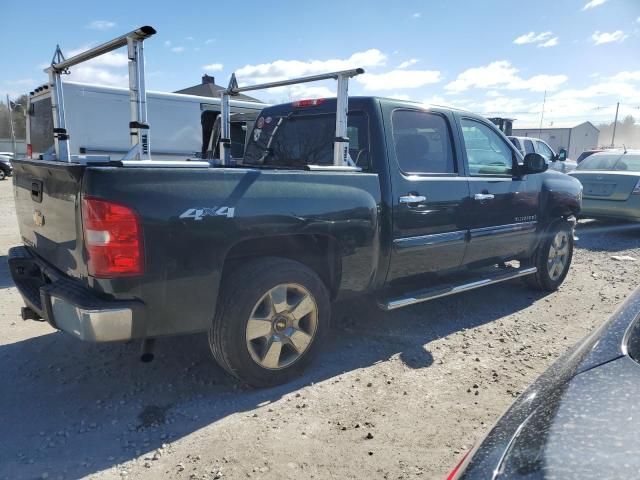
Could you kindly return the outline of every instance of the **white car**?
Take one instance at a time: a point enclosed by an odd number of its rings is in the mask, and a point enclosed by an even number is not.
[[[509,139],[517,149],[521,152],[523,156],[529,153],[537,153],[544,157],[550,169],[556,170],[565,173],[572,171],[577,167],[577,163],[566,158],[567,153],[565,149],[561,149],[559,153],[555,153],[553,149],[544,141],[538,138],[526,137],[508,136]]]

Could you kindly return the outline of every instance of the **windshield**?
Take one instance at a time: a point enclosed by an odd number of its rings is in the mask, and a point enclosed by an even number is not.
[[[581,162],[575,170],[626,171],[640,172],[640,155],[636,154],[594,154]]]

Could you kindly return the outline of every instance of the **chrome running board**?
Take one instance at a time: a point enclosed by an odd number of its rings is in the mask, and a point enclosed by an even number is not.
[[[384,310],[389,311],[423,302],[438,298],[471,290],[513,279],[533,274],[537,272],[537,267],[531,267],[529,268],[518,268],[508,272],[503,271],[496,274],[486,275],[481,279],[466,283],[460,284],[449,284],[407,293],[403,296],[387,299],[378,300],[379,307]]]

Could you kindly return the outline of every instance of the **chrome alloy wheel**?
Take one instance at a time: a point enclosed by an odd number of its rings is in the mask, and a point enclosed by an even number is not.
[[[248,350],[253,360],[264,368],[273,370],[285,368],[291,365],[303,355],[314,340],[318,324],[318,308],[314,299],[310,292],[301,285],[287,283],[276,286],[265,293],[255,305],[246,326],[246,342]]]
[[[569,253],[569,242],[568,233],[564,231],[558,231],[556,234],[550,246],[547,264],[549,276],[552,281],[556,281],[563,273],[566,267]]]

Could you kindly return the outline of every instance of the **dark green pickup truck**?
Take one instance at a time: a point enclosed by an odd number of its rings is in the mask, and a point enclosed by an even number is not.
[[[329,325],[334,300],[366,295],[376,298],[381,308],[389,310],[522,276],[537,289],[554,290],[564,281],[572,259],[574,218],[581,208],[581,185],[576,179],[547,169],[542,158],[533,153],[524,158],[492,123],[469,112],[380,98],[354,97],[349,99],[348,129],[349,156],[359,169],[332,167],[336,99],[297,102],[265,108],[250,131],[244,158],[222,168],[205,162],[130,162],[68,163],[40,160],[14,161],[15,200],[23,245],[11,250],[9,261],[14,280],[26,302],[22,317],[42,320],[87,341],[118,341],[208,331],[213,356],[231,374],[258,387],[283,382],[298,374],[320,349]]]

